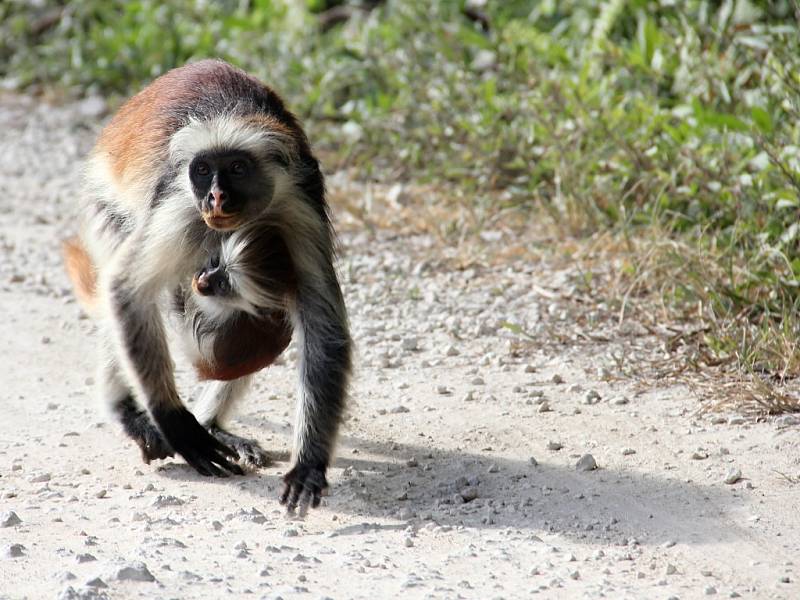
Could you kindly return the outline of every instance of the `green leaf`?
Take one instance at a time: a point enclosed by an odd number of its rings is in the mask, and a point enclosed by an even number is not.
[[[765,134],[772,134],[774,127],[772,119],[768,111],[763,108],[755,105],[751,110],[751,116],[757,127]]]

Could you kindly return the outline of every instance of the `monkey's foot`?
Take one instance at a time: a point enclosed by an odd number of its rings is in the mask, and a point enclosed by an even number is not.
[[[300,463],[294,466],[284,477],[284,486],[279,502],[286,505],[288,513],[293,513],[295,509],[299,508],[298,515],[303,516],[307,513],[309,506],[315,508],[319,506],[323,491],[329,486],[325,475],[326,467],[314,467]]]
[[[268,466],[271,462],[269,455],[260,445],[256,440],[238,436],[227,431],[216,425],[211,425],[208,430],[215,438],[223,444],[234,450],[242,461],[249,466],[256,468],[260,468]]]
[[[141,451],[143,461],[148,465],[151,460],[162,459],[174,456],[174,451],[150,419],[147,413],[138,408],[132,397],[128,396],[117,404],[116,409],[126,434],[135,441]]]

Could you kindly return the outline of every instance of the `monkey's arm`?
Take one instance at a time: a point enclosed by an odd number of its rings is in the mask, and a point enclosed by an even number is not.
[[[173,449],[183,456],[188,463],[203,475],[227,476],[229,472],[241,474],[241,469],[225,458],[236,454],[207,432],[181,402],[174,381],[174,365],[169,352],[162,319],[157,301],[162,289],[157,278],[158,272],[175,265],[165,264],[148,260],[147,253],[134,253],[134,248],[148,248],[134,237],[121,247],[118,255],[112,265],[101,289],[107,303],[117,355],[160,430]],[[145,265],[147,269],[136,266]]]
[[[318,507],[322,490],[328,486],[326,476],[339,426],[342,418],[351,366],[351,344],[342,294],[332,265],[328,265],[321,282],[312,285],[300,283],[296,300],[295,328],[301,353],[300,372],[301,381],[296,416],[294,453],[295,465],[284,477],[284,489],[280,500],[291,511],[299,505],[301,514],[310,506]]]

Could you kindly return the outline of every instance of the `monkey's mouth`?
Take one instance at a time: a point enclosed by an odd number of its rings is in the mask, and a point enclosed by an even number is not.
[[[205,213],[203,215],[203,219],[208,227],[215,230],[226,231],[235,230],[241,223],[241,219],[239,215],[225,215],[223,216]]]

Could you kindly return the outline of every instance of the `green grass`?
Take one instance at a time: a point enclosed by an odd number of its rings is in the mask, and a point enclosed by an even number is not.
[[[0,3],[0,74],[20,88],[53,88],[124,96],[167,69],[191,59],[218,55],[252,72],[279,89],[307,123],[312,138],[336,166],[353,166],[365,177],[426,183],[489,212],[512,207],[548,215],[572,235],[587,236],[608,229],[630,240],[628,283],[641,295],[664,296],[674,315],[706,321],[712,328],[703,343],[715,356],[730,357],[738,369],[788,376],[800,375],[800,363],[793,348],[800,334],[798,278],[800,268],[800,8],[796,1],[621,0],[508,1],[487,3],[488,33],[463,13],[463,2],[385,2],[372,12],[359,11],[346,23],[321,34],[315,13],[336,2],[234,1],[87,0],[65,4],[48,0],[35,10],[25,2]],[[652,231],[679,244],[662,248]]]

